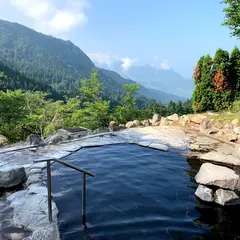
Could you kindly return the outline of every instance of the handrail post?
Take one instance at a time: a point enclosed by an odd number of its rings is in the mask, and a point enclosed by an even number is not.
[[[49,221],[51,224],[52,220],[52,202],[51,187],[51,162],[49,161],[47,161],[47,179],[48,195],[48,215]]]
[[[53,158],[49,158],[45,159],[40,159],[34,160],[34,163],[47,162],[47,178],[48,198],[48,218],[50,223],[53,221],[52,216],[52,193],[51,174],[51,161],[57,162],[68,167],[76,170],[82,172],[83,176],[82,187],[82,217],[83,225],[86,226],[86,175],[93,177],[95,176],[95,174],[75,166],[69,163],[63,161],[59,159]]]
[[[86,175],[87,174],[83,173],[82,186],[82,223],[85,227],[86,223]]]

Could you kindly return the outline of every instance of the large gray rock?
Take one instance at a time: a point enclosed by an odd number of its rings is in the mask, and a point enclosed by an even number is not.
[[[3,145],[7,144],[8,140],[6,137],[0,134],[0,146],[5,146]]]
[[[158,126],[161,120],[161,116],[158,114],[154,114],[152,120],[152,125],[154,126]]]
[[[197,124],[201,124],[204,120],[206,117],[206,116],[199,114],[192,114],[194,115],[190,115],[190,119],[192,123],[193,122]]]
[[[200,131],[204,131],[211,128],[212,127],[211,120],[207,118],[206,117],[200,125]]]
[[[48,214],[48,203],[46,194],[47,190],[46,188],[44,191],[43,187],[38,188],[32,188],[28,190],[19,191],[9,196],[7,199],[9,206],[13,208],[13,219],[14,225],[23,225],[24,227],[33,231],[44,228],[49,227]],[[53,223],[57,223],[57,218],[58,210],[55,203],[52,201],[53,215]]]
[[[200,184],[207,185],[212,185],[217,186],[221,188],[233,190],[239,190],[240,188],[240,182],[239,175],[233,170],[226,167],[219,166],[209,163],[204,163],[195,177],[196,182]]]
[[[133,123],[137,126],[141,126],[141,122],[138,120],[134,120]]]
[[[44,142],[40,136],[36,134],[31,134],[27,137],[26,142],[27,144],[32,145],[40,145],[44,143]]]
[[[179,122],[180,125],[185,126],[188,124],[189,124],[190,120],[190,117],[188,115],[184,115],[180,117]]]
[[[176,121],[174,122],[179,121],[179,117],[178,114],[172,114],[174,115],[167,116],[167,119],[171,121]]]
[[[126,128],[124,124],[119,124],[119,130],[122,130]]]
[[[148,120],[143,120],[142,123],[142,125],[146,127],[150,126],[150,121]]]
[[[240,204],[240,200],[236,193],[232,191],[221,189],[219,189],[215,192],[214,197],[214,201],[219,204],[223,206],[232,205],[236,205]]]
[[[165,126],[169,125],[169,123],[167,119],[168,118],[162,117],[160,124],[161,126]]]
[[[130,121],[128,123],[127,121],[126,128],[131,128],[136,127],[136,124],[134,122]]]
[[[119,129],[117,123],[115,121],[111,121],[109,124],[108,129],[111,131],[117,131]]]
[[[200,184],[195,192],[195,195],[202,200],[206,202],[213,202],[213,190],[207,187]]]
[[[2,165],[4,166],[0,167],[0,188],[7,188],[16,186],[20,184],[25,180],[26,176],[25,170],[24,167],[17,166],[11,165]]]
[[[59,143],[63,141],[70,140],[71,138],[72,133],[70,131],[63,129],[59,129],[57,132],[47,137],[45,141],[49,144],[55,144]]]

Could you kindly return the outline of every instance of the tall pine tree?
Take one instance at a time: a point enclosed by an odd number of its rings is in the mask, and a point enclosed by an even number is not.
[[[225,109],[229,107],[229,103],[232,101],[233,93],[231,85],[230,74],[230,64],[229,53],[226,51],[222,49],[218,49],[215,54],[213,61],[213,68],[212,66],[213,77],[212,82],[213,80],[214,91],[213,98],[214,110],[218,111],[221,110]]]
[[[235,100],[240,100],[240,51],[238,47],[235,47],[231,53],[230,56],[230,75],[231,85],[234,92],[234,96]]]
[[[212,59],[209,54],[205,56],[201,57],[197,64],[197,65],[194,72],[193,77],[195,80],[195,84],[196,86],[193,95],[193,108],[195,112],[202,112],[208,110],[212,110],[213,108],[213,94],[212,73]]]

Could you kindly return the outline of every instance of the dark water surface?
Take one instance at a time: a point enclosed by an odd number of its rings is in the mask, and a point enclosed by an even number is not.
[[[202,239],[211,239],[215,240],[228,239],[240,239],[240,210],[235,208],[226,209],[201,203],[194,196],[196,185],[193,179],[200,165],[196,160],[187,160],[177,152],[168,153],[132,145],[113,145],[103,147],[83,149],[65,159],[66,161],[96,174],[95,178],[87,177],[87,234],[83,232],[81,213],[81,202],[82,174],[59,164],[53,164],[53,186],[54,200],[57,204],[60,211],[59,222],[62,240],[92,239],[97,240],[142,240],[187,239],[191,240]]]

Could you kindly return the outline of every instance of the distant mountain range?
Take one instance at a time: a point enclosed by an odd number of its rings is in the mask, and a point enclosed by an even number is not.
[[[80,79],[89,77],[93,69],[97,68],[87,55],[78,47],[69,41],[66,41],[39,33],[35,31],[17,23],[13,23],[6,21],[0,20],[0,61],[7,67],[25,74],[29,79],[34,79],[38,82],[42,82],[50,85],[53,90],[59,92],[64,92],[71,96],[76,89],[76,88],[80,87]],[[121,76],[116,72],[108,69],[103,69],[99,68],[99,74],[100,80],[103,84],[103,90],[102,95],[106,98],[113,100],[118,100],[122,93],[122,84],[128,84],[135,83],[134,78],[137,78],[140,85],[138,94],[147,98],[152,98],[165,103],[171,101],[185,100],[185,97],[180,97],[174,94],[166,93],[164,87],[159,87],[159,89],[152,87],[152,84],[144,83],[147,78],[147,71],[141,71],[145,78],[141,77],[143,84],[142,86],[140,80],[141,73],[136,69],[132,80],[127,77],[129,75]],[[148,80],[149,79],[153,80],[149,74]],[[151,86],[151,89],[145,86]]]
[[[173,70],[172,69],[166,70],[150,66],[151,65],[133,65],[126,71],[123,70],[121,61],[114,61],[110,66],[106,64],[100,64],[96,62],[97,66],[115,71],[125,78],[128,78],[142,85],[147,88],[165,92],[171,94],[191,98],[194,87],[194,83],[193,79],[186,79],[184,78]]]

